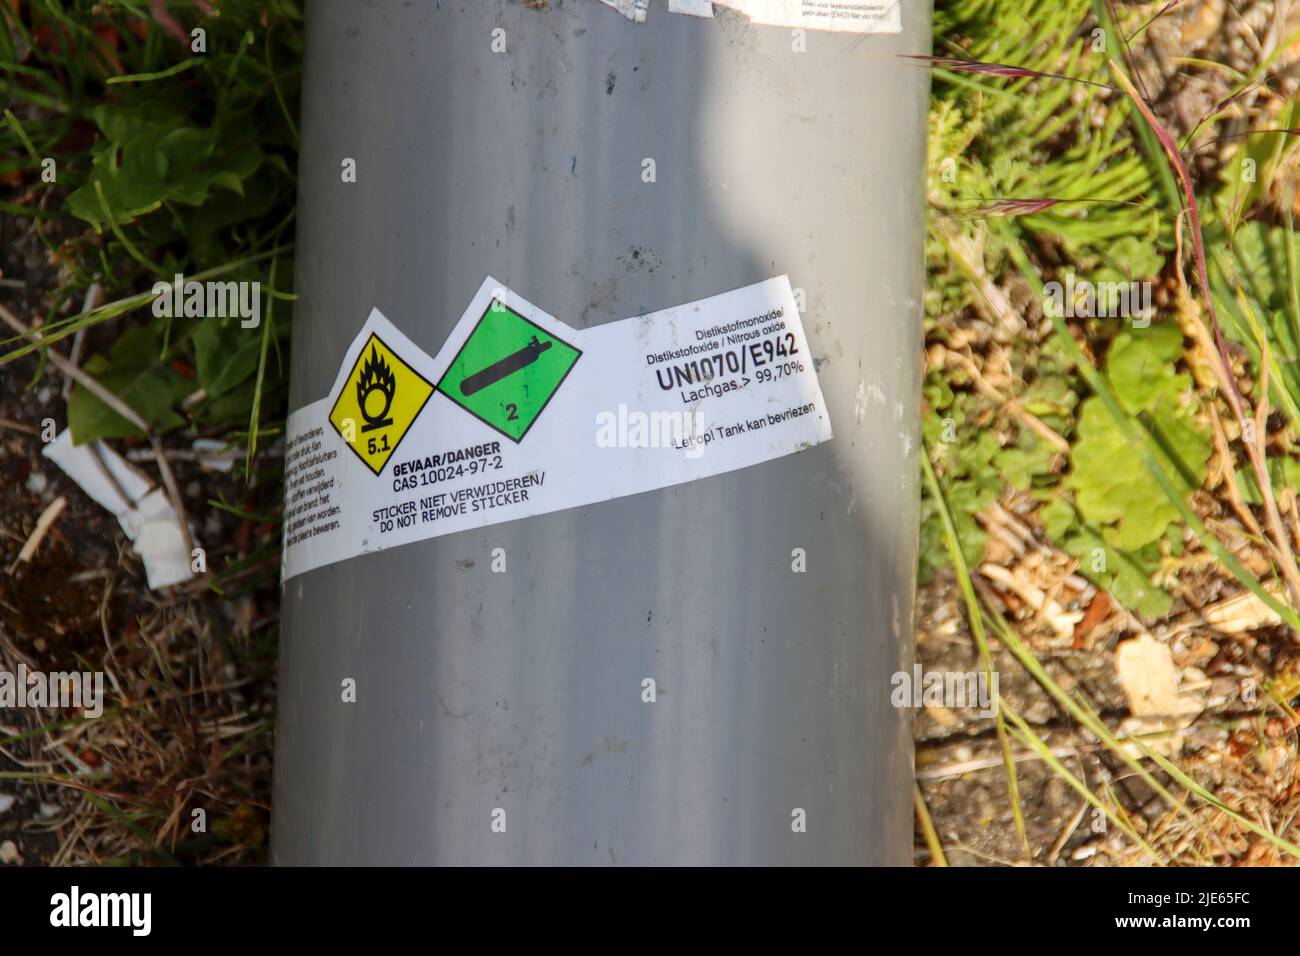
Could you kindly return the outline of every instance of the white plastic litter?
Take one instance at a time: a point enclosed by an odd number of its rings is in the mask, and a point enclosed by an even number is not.
[[[57,465],[96,502],[114,514],[144,563],[149,586],[155,590],[193,579],[191,560],[175,512],[163,489],[154,487],[131,465],[102,442],[93,443],[106,469],[120,487],[120,492],[107,477],[90,445],[74,446],[69,431],[65,430],[43,450],[44,455]]]
[[[205,470],[226,473],[231,472],[235,463],[240,456],[239,450],[230,446],[228,443],[211,439],[195,439],[192,444],[192,450],[196,453],[198,464]]]

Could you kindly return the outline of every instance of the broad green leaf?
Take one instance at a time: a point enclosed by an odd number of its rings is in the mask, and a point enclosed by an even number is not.
[[[199,321],[194,339],[195,345],[196,369],[199,383],[213,400],[220,397],[252,376],[257,366],[262,331],[257,328],[243,329],[238,319],[205,318]]]
[[[1107,360],[1106,372],[1121,402],[1130,413],[1136,413],[1153,410],[1156,405],[1166,399],[1177,401],[1178,395],[1192,386],[1191,377],[1176,372],[1176,365],[1183,352],[1182,330],[1174,324],[1157,324],[1144,329],[1135,329],[1121,333],[1112,344]]]
[[[242,195],[244,181],[262,165],[262,152],[254,145],[228,141],[215,130],[189,127],[170,129],[154,127],[136,133],[124,142],[109,140],[95,148],[92,174],[88,182],[69,196],[69,208],[77,216],[103,229],[108,223],[96,186],[101,188],[112,219],[122,224],[155,209],[165,201],[200,207],[216,188]],[[112,128],[135,129],[123,122]]]
[[[1021,429],[1018,445],[1001,450],[994,459],[997,469],[1012,487],[1022,490],[1029,488],[1037,479],[1053,475],[1051,464],[1058,450],[1027,429]]]
[[[1099,586],[1105,588],[1124,607],[1147,618],[1161,618],[1172,608],[1172,599],[1168,593],[1153,584],[1151,578],[1152,568],[1146,567],[1133,555],[1120,552],[1094,533],[1086,529],[1079,529],[1059,542],[1065,551],[1080,560],[1079,571]]]
[[[1123,551],[1134,551],[1159,539],[1179,516],[1101,400],[1095,396],[1082,403],[1069,483],[1075,492],[1075,502],[1086,523],[1101,528],[1108,542]],[[1132,415],[1139,416],[1156,437],[1156,456],[1183,493],[1188,495],[1204,482],[1211,443],[1183,400],[1191,379],[1176,370],[1176,362],[1182,351],[1181,331],[1174,325],[1158,325],[1143,329],[1125,330],[1117,338],[1108,357],[1106,373],[1121,403]]]
[[[156,325],[130,329],[118,339],[109,356],[95,355],[84,364],[83,369],[160,431],[185,423],[175,407],[193,386],[167,364],[159,361],[161,346],[160,329]],[[141,432],[79,383],[73,389],[68,400],[68,422],[75,444],[80,444],[105,438],[135,436]]]

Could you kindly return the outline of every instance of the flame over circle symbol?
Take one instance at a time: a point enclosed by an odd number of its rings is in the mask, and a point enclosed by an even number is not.
[[[358,406],[361,414],[367,423],[361,431],[370,431],[391,425],[393,420],[388,415],[396,390],[396,379],[389,365],[378,355],[376,347],[372,344],[371,355],[366,359],[356,384]],[[376,411],[371,409],[374,404],[367,402],[376,391],[383,398],[382,406]]]

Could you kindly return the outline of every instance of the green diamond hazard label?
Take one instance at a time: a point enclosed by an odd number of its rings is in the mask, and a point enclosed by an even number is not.
[[[579,349],[546,331],[497,299],[493,299],[438,383],[437,390],[474,416],[517,443],[521,441],[556,393],[582,353]]]

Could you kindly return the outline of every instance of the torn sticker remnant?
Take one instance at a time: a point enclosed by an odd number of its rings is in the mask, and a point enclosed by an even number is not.
[[[713,17],[712,0],[669,0],[669,11],[707,18]]]
[[[615,9],[629,19],[639,23],[645,21],[648,7],[649,0],[602,0],[606,5]]]

